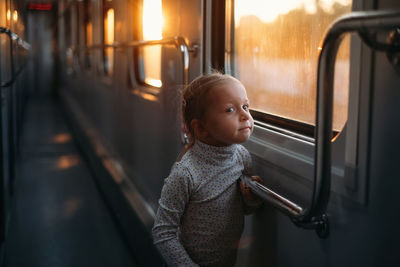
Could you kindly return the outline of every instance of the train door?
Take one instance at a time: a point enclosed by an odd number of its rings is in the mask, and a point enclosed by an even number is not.
[[[223,2],[204,1],[212,16],[206,17],[206,36],[211,36],[213,41],[205,44],[206,60],[214,67],[225,66],[225,71],[239,78],[247,89],[255,122],[255,129],[252,137],[245,145],[252,154],[255,172],[264,178],[264,186],[255,184],[251,187],[267,201],[263,210],[247,219],[246,228],[240,248],[238,266],[362,266],[393,265],[397,262],[395,248],[400,233],[396,225],[397,214],[393,200],[399,187],[398,172],[398,147],[399,121],[396,108],[400,96],[398,90],[400,80],[396,42],[398,42],[399,13],[386,14],[387,9],[400,9],[398,1],[357,1],[345,0],[323,1],[281,1],[271,4],[267,1],[230,0]],[[345,37],[339,47],[331,69],[332,55],[321,61],[324,53],[336,52],[336,47],[326,52],[331,43],[340,44],[330,39]],[[362,12],[349,17],[339,26],[331,25],[337,18],[348,13],[377,9],[386,11],[375,13]],[[327,79],[334,84],[332,95],[315,89],[326,86]],[[225,28],[216,25],[217,18],[225,17]],[[337,34],[337,28],[358,34]],[[329,119],[329,111],[334,115],[331,123]],[[333,103],[326,102],[326,98],[333,98]],[[326,34],[329,28],[335,33]]]

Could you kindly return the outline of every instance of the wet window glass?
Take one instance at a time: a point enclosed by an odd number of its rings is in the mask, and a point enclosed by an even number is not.
[[[319,47],[326,31],[331,23],[341,15],[351,12],[352,0],[282,0],[276,1],[254,0],[232,0],[233,15],[231,20],[232,38],[229,38],[233,53],[229,62],[232,73],[240,79],[247,89],[252,109],[292,120],[298,121],[313,125],[315,124],[316,82]],[[336,62],[335,74],[334,129],[340,131],[347,119],[347,108],[349,84],[349,66],[350,44],[349,39],[345,39],[341,44]]]

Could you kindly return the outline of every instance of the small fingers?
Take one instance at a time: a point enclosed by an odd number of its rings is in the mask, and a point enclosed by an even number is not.
[[[243,194],[243,195],[248,196],[251,192],[250,188],[246,183],[242,181],[240,184],[240,188]]]
[[[263,184],[263,179],[262,181],[261,177],[257,176],[251,176],[251,178],[252,180],[257,182],[261,184]]]

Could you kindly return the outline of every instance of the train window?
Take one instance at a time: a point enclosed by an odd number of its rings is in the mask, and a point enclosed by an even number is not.
[[[105,2],[104,11],[104,43],[105,45],[109,45],[114,43],[114,10],[113,8],[109,6],[109,2]],[[106,47],[104,50],[104,70],[107,75],[112,76],[113,71],[114,59],[114,49],[111,47]]]
[[[225,67],[241,80],[247,89],[255,117],[261,119],[266,115],[302,125],[310,126],[315,125],[316,78],[319,49],[319,46],[328,27],[338,16],[351,12],[352,0],[282,0],[273,2],[261,0],[228,0],[226,4],[227,12],[226,46],[227,50]],[[347,108],[349,84],[349,65],[350,43],[349,38],[342,42],[336,63],[335,84],[334,117],[333,127],[337,132],[342,129],[347,119]]]
[[[141,48],[139,52],[140,64],[140,73],[142,82],[153,87],[158,88],[162,87],[161,74],[161,46],[157,45],[153,46],[149,46]],[[158,40],[162,38],[162,27],[163,25],[162,8],[161,0],[144,0],[143,3],[142,23],[143,23],[142,35],[143,40]]]

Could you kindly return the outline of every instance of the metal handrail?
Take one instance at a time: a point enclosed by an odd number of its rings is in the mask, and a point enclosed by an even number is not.
[[[7,87],[11,85],[15,80],[24,67],[24,65],[22,65],[16,72],[15,69],[14,63],[13,48],[13,41],[16,41],[17,44],[26,50],[30,50],[31,48],[30,44],[25,41],[16,34],[9,29],[4,27],[0,27],[0,34],[5,34],[9,37],[10,43],[10,57],[11,75],[11,79],[1,84],[0,87]]]
[[[266,186],[259,183],[253,180],[248,176],[243,174],[243,178],[245,182],[252,190],[255,194],[261,197],[265,200],[269,202],[279,209],[285,213],[289,213],[298,216],[303,212],[303,209],[298,205],[268,188]]]
[[[80,47],[72,48],[72,51],[77,52],[81,50],[103,49],[108,48],[127,48],[148,46],[161,45],[174,45],[180,51],[182,55],[183,77],[183,82],[184,86],[187,86],[189,77],[189,52],[195,52],[194,50],[189,48],[184,38],[179,36],[174,36],[176,37],[167,38],[159,40],[147,40],[133,41],[122,43],[115,42],[111,44],[97,44],[89,46]]]
[[[244,176],[247,183],[258,196],[269,202],[290,217],[295,224],[306,229],[315,229],[321,238],[326,238],[329,233],[329,226],[328,217],[326,211],[329,199],[331,180],[331,151],[332,129],[334,74],[334,67],[338,48],[345,34],[353,32],[357,32],[365,42],[365,32],[372,30],[376,30],[391,29],[400,27],[400,10],[395,11],[379,11],[355,12],[344,16],[340,18],[333,23],[326,34],[321,47],[318,64],[316,121],[315,132],[315,150],[314,177],[313,190],[310,207],[304,209],[264,186],[260,186],[259,182],[251,181],[250,177]],[[400,51],[400,46],[390,45],[385,46],[380,46],[379,50]],[[378,46],[372,44],[372,42],[365,43],[374,49]]]

